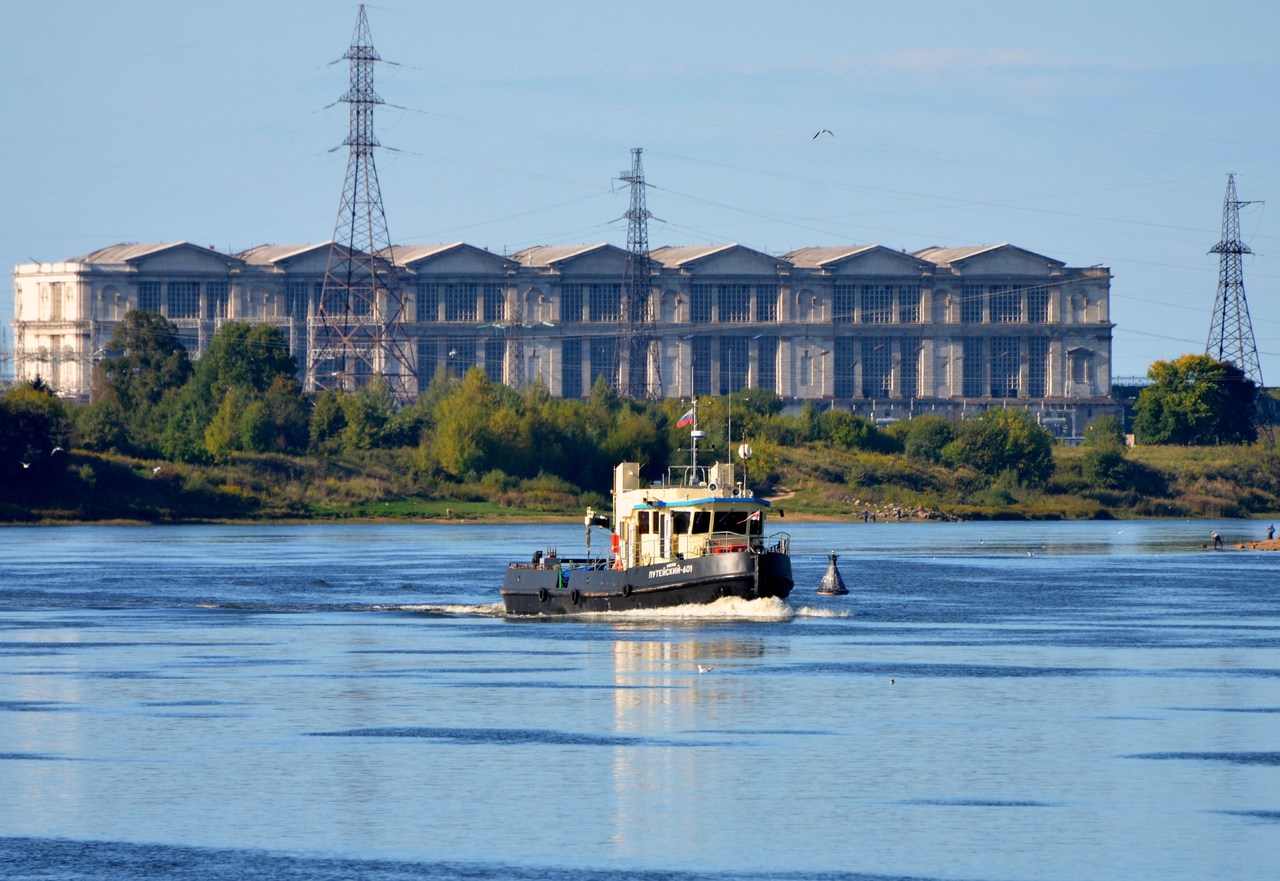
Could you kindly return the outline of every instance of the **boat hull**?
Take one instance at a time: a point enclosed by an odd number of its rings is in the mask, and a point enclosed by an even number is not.
[[[623,570],[566,566],[538,567],[528,564],[513,564],[509,567],[501,593],[508,615],[569,615],[599,612],[655,609],[690,604],[707,604],[728,596],[750,599],[766,597],[787,598],[793,586],[790,558],[786,553],[736,551]]]

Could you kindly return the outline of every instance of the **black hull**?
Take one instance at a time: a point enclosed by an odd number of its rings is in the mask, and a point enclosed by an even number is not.
[[[510,565],[501,592],[508,615],[569,615],[600,612],[644,610],[691,604],[707,604],[728,596],[750,599],[766,597],[786,598],[794,586],[789,555],[775,552],[757,553],[744,551],[707,556],[623,570],[596,568],[536,568],[527,564]]]

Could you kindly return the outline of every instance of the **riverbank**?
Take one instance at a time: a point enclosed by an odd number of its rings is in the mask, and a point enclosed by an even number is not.
[[[0,523],[205,523],[377,521],[464,523],[579,522],[584,508],[609,509],[606,493],[585,491],[564,479],[545,475],[518,481],[495,472],[465,481],[424,478],[414,471],[412,449],[368,451],[358,458],[243,454],[217,466],[175,463],[77,451],[68,454],[64,470],[28,485],[0,487]],[[1254,447],[1177,448],[1155,447],[1127,450],[1122,472],[1103,483],[1090,475],[1083,448],[1054,447],[1054,476],[1043,486],[1032,487],[896,455],[810,444],[788,447],[763,444],[753,463],[753,489],[774,503],[778,529],[788,522],[1250,518],[1280,519],[1280,455]]]

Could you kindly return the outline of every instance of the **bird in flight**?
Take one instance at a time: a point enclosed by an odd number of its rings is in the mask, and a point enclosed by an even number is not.
[[[813,137],[812,139],[817,139],[821,135],[825,133],[830,136],[834,137],[834,134],[829,130],[824,128],[819,130]]]

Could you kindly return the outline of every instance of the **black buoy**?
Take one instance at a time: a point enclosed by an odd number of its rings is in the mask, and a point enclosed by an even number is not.
[[[837,566],[837,554],[832,550],[829,559],[829,567],[822,580],[821,586],[815,591],[820,595],[844,595],[848,593]]]

